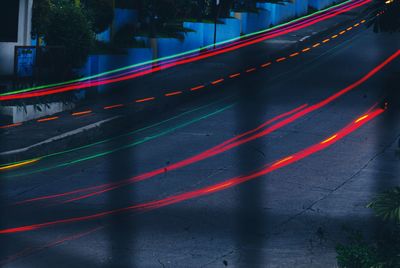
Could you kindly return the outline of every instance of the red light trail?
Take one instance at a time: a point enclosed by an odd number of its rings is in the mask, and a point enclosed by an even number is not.
[[[243,144],[267,135],[291,123],[308,114],[325,106],[337,99],[348,92],[354,89],[366,81],[395,59],[400,55],[400,49],[384,61],[373,69],[360,79],[352,84],[334,94],[320,102],[308,107],[303,106],[278,116],[266,122],[255,129],[249,131],[226,141],[225,142],[199,154],[176,163],[170,165],[165,168],[161,168],[130,178],[119,182],[100,185],[72,191],[67,193],[63,193],[47,196],[39,197],[19,202],[18,204],[61,197],[84,192],[95,191],[90,193],[64,201],[64,203],[80,200],[107,192],[129,184],[144,180],[163,173],[167,170],[171,170],[178,169],[221,153]],[[253,135],[252,134],[270,124],[286,116],[286,118],[271,126]]]
[[[0,230],[0,234],[10,234],[36,230],[62,224],[73,223],[97,219],[116,214],[127,212],[145,212],[192,199],[197,198],[224,190],[228,189],[251,180],[258,178],[278,169],[299,161],[328,147],[355,131],[365,124],[384,112],[384,109],[377,109],[363,116],[352,122],[338,132],[328,140],[313,145],[301,151],[270,164],[266,165],[259,170],[243,176],[238,176],[216,184],[195,190],[174,195],[161,199],[130,206],[98,213],[90,215],[63,219],[41,223],[6,229]]]
[[[369,3],[372,0],[360,0],[345,6],[330,10],[325,13],[297,22],[258,36],[238,41],[198,55],[192,55],[160,63],[161,64],[134,70],[127,73],[118,75],[93,81],[88,81],[81,83],[75,83],[63,86],[55,87],[47,89],[43,89],[32,92],[28,92],[10,95],[0,96],[0,101],[31,98],[44,96],[81,89],[114,83],[132,79],[169,68],[185,64],[225,53],[269,39],[301,29],[319,22],[328,19],[345,12]]]
[[[165,168],[160,168],[134,177],[123,181],[85,188],[80,189],[65,193],[39,197],[19,202],[16,204],[22,204],[37,201],[51,199],[95,190],[99,190],[73,199],[65,201],[69,202],[75,201],[99,194],[136,182],[144,180],[157,175],[163,174],[166,170],[171,171],[194,163],[226,151],[245,142],[236,142],[246,136],[248,136],[273,123],[285,117],[304,109],[307,105],[305,104],[301,106],[285,113],[279,115],[265,122],[256,128],[248,131],[232,138],[214,147],[194,156],[170,165]],[[244,141],[248,143],[248,140]]]

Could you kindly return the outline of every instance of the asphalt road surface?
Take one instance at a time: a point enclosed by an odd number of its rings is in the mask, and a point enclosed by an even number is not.
[[[237,62],[245,62],[241,75],[214,84],[210,91],[223,91],[180,105],[174,117],[159,116],[158,122],[149,122],[147,127],[99,143],[39,159],[25,166],[1,173],[1,197],[0,264],[6,267],[276,267],[335,267],[335,244],[345,241],[344,227],[373,231],[375,218],[365,206],[375,194],[398,183],[399,159],[396,155],[397,139],[400,133],[398,101],[393,93],[393,76],[400,66],[400,59],[384,62],[399,49],[398,35],[376,34],[364,29],[337,40],[332,40],[318,48],[270,66],[253,69],[238,53]],[[388,102],[388,109],[383,111],[384,102]],[[179,67],[179,72],[185,72],[185,67]],[[226,56],[220,58],[222,65]]]

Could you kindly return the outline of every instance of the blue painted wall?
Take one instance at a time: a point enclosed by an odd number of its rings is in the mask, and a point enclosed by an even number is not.
[[[302,16],[308,13],[309,6],[318,9],[322,9],[339,1],[329,0],[295,0],[294,3],[277,4],[267,3],[258,3],[257,5],[260,10],[258,13],[243,12],[239,13],[231,13],[236,18],[229,18],[221,19],[222,23],[217,25],[217,42],[225,41],[231,39],[239,37],[242,33],[245,34],[268,28],[271,25],[276,25],[290,20],[298,16]],[[194,30],[191,32],[184,33],[184,40],[180,40],[172,38],[157,38],[157,55],[154,56],[159,58],[203,47],[214,43],[214,23],[190,22],[184,22],[183,27]],[[82,69],[80,74],[84,76],[91,75],[134,64],[147,61],[153,58],[153,52],[151,48],[133,48],[127,50],[127,54],[117,55],[94,55],[90,56],[86,65]],[[124,25],[137,22],[137,12],[133,10],[116,9],[114,24],[114,30],[118,29]],[[98,35],[97,39],[106,42],[110,40],[110,28],[104,32]],[[150,46],[149,38],[145,37],[134,37],[138,40],[143,40],[147,46]]]

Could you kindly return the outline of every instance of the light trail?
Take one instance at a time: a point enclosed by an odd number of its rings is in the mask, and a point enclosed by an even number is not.
[[[132,103],[127,103],[129,104],[118,104],[105,106],[104,105],[103,110],[110,110],[112,109],[125,107],[127,105],[132,105]],[[0,126],[0,130],[1,129],[16,127],[20,126],[23,124],[21,123],[17,123],[19,124],[15,124]],[[189,91],[194,91],[200,89],[205,88],[205,84],[200,86],[194,87],[189,89]],[[300,52],[296,52],[291,54],[287,57],[291,58],[300,55]],[[241,73],[235,73],[237,74],[230,75],[229,78],[235,78],[241,75]],[[269,63],[262,64],[261,67],[264,68],[272,64],[272,62],[267,62]],[[246,71],[247,74],[256,70],[256,68],[253,68]],[[323,39],[322,43],[325,43],[331,40],[329,38],[324,40]],[[350,27],[343,31],[350,31],[354,27]],[[173,96],[173,94],[166,94],[163,96],[168,97]],[[318,44],[313,45],[313,48],[318,47],[320,43],[316,43]],[[309,49],[308,47],[304,52],[308,51]],[[177,94],[181,94],[179,93],[177,92]]]
[[[17,227],[9,228],[0,230],[0,234],[12,234],[42,229],[63,224],[74,223],[98,219],[112,215],[130,212],[144,212],[160,208],[192,199],[197,198],[222,191],[260,177],[293,163],[297,162],[308,157],[309,156],[325,149],[347,136],[384,112],[384,109],[376,109],[369,114],[365,119],[360,121],[357,123],[354,121],[339,131],[337,133],[337,138],[325,143],[317,143],[303,150],[284,158],[285,161],[279,160],[276,162],[265,166],[259,170],[243,176],[238,176],[216,184],[195,190],[174,195],[161,199],[121,208],[106,211],[94,214],[83,216],[68,218]]]
[[[147,179],[163,173],[167,170],[171,171],[194,163],[210,157],[228,150],[243,143],[237,143],[237,141],[246,136],[248,136],[273,123],[285,117],[304,109],[307,105],[306,104],[279,115],[265,122],[256,128],[243,133],[232,138],[214,147],[194,156],[168,166],[169,167],[163,167],[134,177],[123,181],[84,188],[79,189],[68,192],[45,196],[38,197],[18,202],[17,204],[23,204],[33,202],[57,198],[97,190],[97,191],[66,201],[69,202],[75,201],[106,192],[129,184]],[[252,139],[249,139],[245,141],[246,143]]]
[[[199,121],[220,113],[235,105],[231,104],[222,108],[194,119],[178,125],[174,127],[169,128],[151,136],[146,137],[134,142],[114,149],[91,155],[79,158],[75,160],[59,164],[51,167],[43,168],[28,172],[26,172],[12,176],[7,176],[10,178],[15,177],[19,177],[33,174],[37,173],[56,169],[95,159],[101,157],[126,149],[136,146],[155,139],[165,135],[173,132],[179,129],[192,124]],[[48,158],[84,149],[101,144],[111,141],[116,140],[125,136],[131,135],[159,125],[169,121],[173,119],[169,119],[159,123],[128,133],[119,136],[80,147],[61,152],[40,157],[43,159]],[[174,117],[175,119],[179,117]]]
[[[0,126],[0,129],[5,129],[15,127],[20,126],[23,124],[21,123],[13,123],[15,124],[10,124],[2,126]]]
[[[52,241],[43,245],[41,245],[37,247],[28,247],[22,250],[17,253],[10,256],[9,256],[3,260],[0,261],[0,265],[2,266],[14,262],[19,259],[32,255],[32,254],[40,252],[46,249],[52,248],[60,245],[66,242],[77,240],[83,237],[87,236],[104,228],[105,227],[101,226],[82,232],[81,232]]]
[[[218,146],[212,148],[193,157],[180,161],[165,168],[168,170],[174,170],[216,155],[243,144],[267,135],[297,120],[302,117],[323,107],[329,104],[343,95],[354,89],[366,81],[395,59],[400,55],[400,50],[397,51],[380,64],[374,68],[367,74],[357,81],[320,102],[296,112],[273,125],[254,135],[244,138],[243,137],[247,135],[252,134],[259,129],[251,133],[247,133],[243,136],[240,135]],[[136,176],[132,178],[119,182],[111,184],[104,184],[103,186],[108,188],[100,190],[78,197],[73,198],[64,202],[71,202],[76,201],[104,193],[132,183],[144,180],[157,175],[161,174],[165,172],[164,167],[156,170]],[[261,128],[273,122],[272,121],[260,126]]]
[[[32,91],[47,88],[61,86],[74,83],[79,83],[99,77],[142,66],[150,64],[153,65],[159,63],[164,63],[171,59],[175,60],[182,56],[189,56],[192,54],[200,52],[205,49],[213,48],[215,44],[211,44],[202,48],[196,49],[189,51],[153,60],[124,67],[113,70],[90,76],[83,78],[68,81],[40,86],[24,89],[14,91],[0,94],[0,96],[4,96]],[[220,42],[216,44],[218,47],[222,45],[232,43],[238,40],[245,39],[254,36],[272,31],[306,19],[311,18],[323,13],[327,12],[331,12],[340,8],[352,5],[353,0],[350,0],[343,2],[313,13],[293,20],[285,23],[283,23],[267,29],[252,33],[239,37]],[[138,69],[143,70],[144,68]]]
[[[343,7],[341,6],[333,10],[331,10],[326,14],[319,15],[296,23],[290,24],[285,28],[279,28],[270,32],[268,31],[264,36],[251,38],[245,40],[241,40],[233,44],[202,54],[167,63],[162,65],[130,74],[98,81],[90,81],[86,83],[67,85],[60,88],[54,88],[32,92],[32,90],[26,90],[22,93],[8,92],[10,93],[0,94],[0,101],[19,99],[23,99],[44,96],[65,92],[113,83],[120,82],[163,70],[169,68],[196,61],[232,51],[240,48],[285,34],[312,25],[316,23],[330,18],[370,2],[370,0],[363,0],[352,2],[348,5]]]
[[[253,133],[259,129],[273,122],[267,122],[250,133],[245,133],[231,139],[204,152],[176,163],[172,164],[167,167],[154,170],[119,182],[100,185],[78,190],[84,192],[94,190],[98,190],[88,194],[70,199],[64,202],[70,202],[79,200],[101,194],[129,184],[147,179],[165,172],[165,169],[172,170],[180,168],[224,152],[230,149],[264,136],[293,122],[306,115],[327,105],[362,84],[386,66],[400,55],[400,50],[398,50],[380,64],[374,68],[363,77],[352,84],[334,94],[322,101],[298,111],[274,125],[273,125],[254,135],[241,139],[243,137]],[[21,203],[54,198],[55,196],[59,197],[60,194],[45,197],[41,197],[23,201]],[[278,119],[272,119],[276,121]]]
[[[12,169],[24,166],[38,162],[41,158],[35,158],[37,159],[33,159],[19,162],[12,164],[1,166],[0,167],[0,171],[3,171]]]
[[[37,120],[37,122],[42,123],[42,122],[46,122],[58,119],[60,117],[57,116],[53,116],[55,117],[49,117]]]
[[[70,115],[75,116],[79,116],[86,115],[92,113],[92,110],[85,110],[87,111],[75,112]]]
[[[121,108],[125,106],[124,104],[114,104],[116,105],[112,105],[106,106],[102,109],[107,110],[118,108]]]

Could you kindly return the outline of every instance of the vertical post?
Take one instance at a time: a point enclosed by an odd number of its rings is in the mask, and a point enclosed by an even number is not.
[[[114,18],[110,26],[110,38],[113,38],[114,34],[114,30],[115,14],[115,0],[111,0],[112,7],[114,14]]]
[[[216,11],[214,23],[214,49],[216,48],[217,34],[217,25],[219,14],[220,4],[220,0],[216,0],[215,4],[216,2],[215,11]]]

